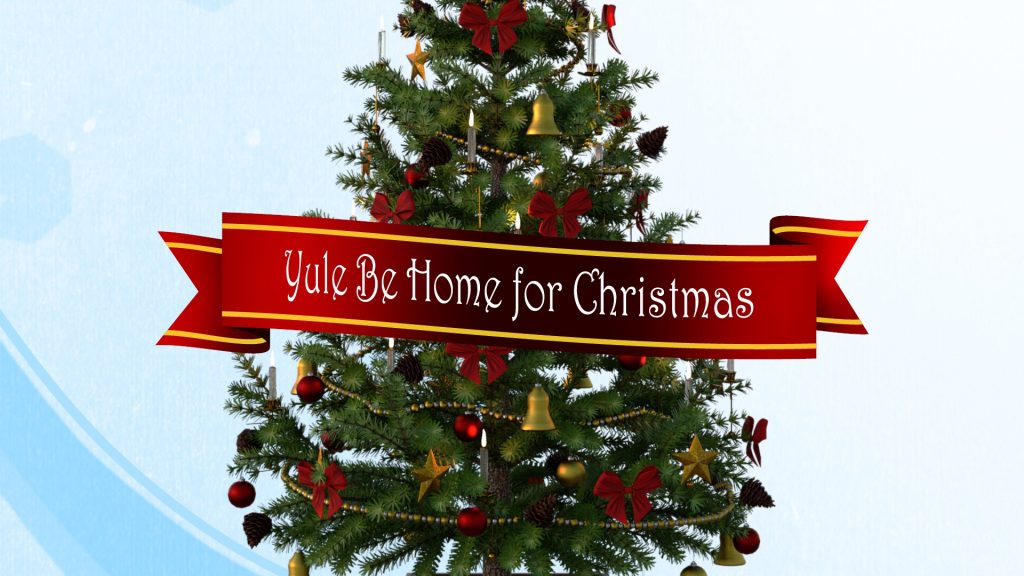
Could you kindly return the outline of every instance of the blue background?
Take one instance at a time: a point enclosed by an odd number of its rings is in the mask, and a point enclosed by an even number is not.
[[[738,362],[741,375],[755,380],[755,391],[736,406],[771,420],[760,476],[780,506],[751,517],[764,543],[743,569],[706,566],[711,574],[1012,573],[1024,500],[1013,494],[1021,470],[1016,416],[1024,397],[1015,383],[1021,320],[1020,195],[1024,185],[1024,7],[1009,1],[692,0],[668,2],[622,0],[616,37],[631,65],[659,70],[663,83],[640,96],[641,111],[670,129],[668,160],[654,167],[667,186],[652,202],[656,209],[699,209],[705,220],[684,238],[691,243],[765,243],[769,217],[784,213],[871,220],[839,279],[872,334],[866,338],[821,334],[817,361]],[[341,81],[343,68],[375,57],[378,19],[392,20],[399,2],[211,0],[0,1],[0,567],[12,574],[283,574],[290,551],[248,550],[240,527],[243,514],[225,500],[235,436],[244,425],[221,411],[233,368],[226,354],[153,346],[194,292],[156,233],[163,229],[218,237],[222,210],[294,214],[313,207],[347,217],[350,198],[333,184],[337,169],[322,154],[328,144],[354,141],[342,121],[368,96]],[[413,42],[389,32],[389,57],[402,67]],[[281,492],[279,481],[258,483],[259,502]],[[665,563],[649,574],[679,571]]]

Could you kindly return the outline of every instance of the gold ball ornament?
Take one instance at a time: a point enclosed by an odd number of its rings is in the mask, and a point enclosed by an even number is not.
[[[578,461],[566,461],[559,464],[556,473],[556,477],[560,484],[568,488],[574,488],[579,486],[585,478],[586,473],[586,469],[583,463]]]
[[[540,190],[544,187],[546,176],[545,172],[539,172],[533,177],[532,182],[533,189]]]
[[[689,566],[685,568],[681,571],[680,576],[707,576],[707,572],[703,568],[699,566],[694,562]]]

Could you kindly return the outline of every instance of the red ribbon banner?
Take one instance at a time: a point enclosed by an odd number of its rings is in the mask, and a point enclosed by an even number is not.
[[[426,340],[468,345],[479,365],[476,346],[696,358],[814,358],[817,330],[865,334],[866,330],[834,278],[867,223],[786,216],[772,219],[769,246],[735,246],[633,243],[517,235],[302,217],[225,213],[222,240],[165,232],[160,234],[199,291],[157,344],[257,353],[269,349],[269,328],[276,328]]]

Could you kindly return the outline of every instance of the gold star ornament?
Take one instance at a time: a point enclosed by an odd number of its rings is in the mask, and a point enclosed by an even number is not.
[[[414,52],[407,54],[407,58],[412,66],[411,79],[414,82],[417,76],[421,78],[425,85],[427,81],[425,69],[426,62],[429,56],[429,52],[421,50],[421,41],[417,37]]]
[[[712,480],[708,464],[716,458],[719,452],[714,451],[704,451],[698,437],[694,437],[687,452],[678,452],[673,454],[673,458],[683,465],[683,476],[682,481],[686,482],[695,475],[705,480],[708,484],[712,484]]]
[[[428,492],[440,490],[440,478],[450,469],[449,465],[439,465],[433,451],[428,452],[427,459],[423,466],[413,468],[413,475],[420,484],[418,500],[420,502]]]

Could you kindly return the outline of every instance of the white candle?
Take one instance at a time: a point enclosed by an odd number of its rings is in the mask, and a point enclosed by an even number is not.
[[[277,399],[276,376],[276,364],[273,350],[272,349],[270,356],[268,380],[268,399],[273,400]]]
[[[733,359],[728,359],[727,362],[727,371],[732,372],[736,371],[735,370],[735,360]]]
[[[467,134],[467,163],[471,165],[476,162],[476,150],[477,146],[476,139],[476,132],[474,110],[470,110]]]
[[[596,35],[595,16],[593,12],[590,13],[588,38],[589,42],[588,61],[588,67],[592,69],[596,67]]]
[[[378,56],[380,61],[384,61],[386,58],[386,48],[387,40],[386,31],[384,27],[383,16],[380,16],[380,29],[378,35]]]
[[[520,213],[516,212],[514,223],[514,233],[518,235],[522,234],[521,225],[521,220]]]
[[[487,435],[486,430],[483,430],[481,436],[480,464],[481,474],[486,483],[489,477],[489,460],[487,446]]]
[[[388,371],[391,371],[394,367],[394,352],[395,338],[388,338],[387,364]]]

